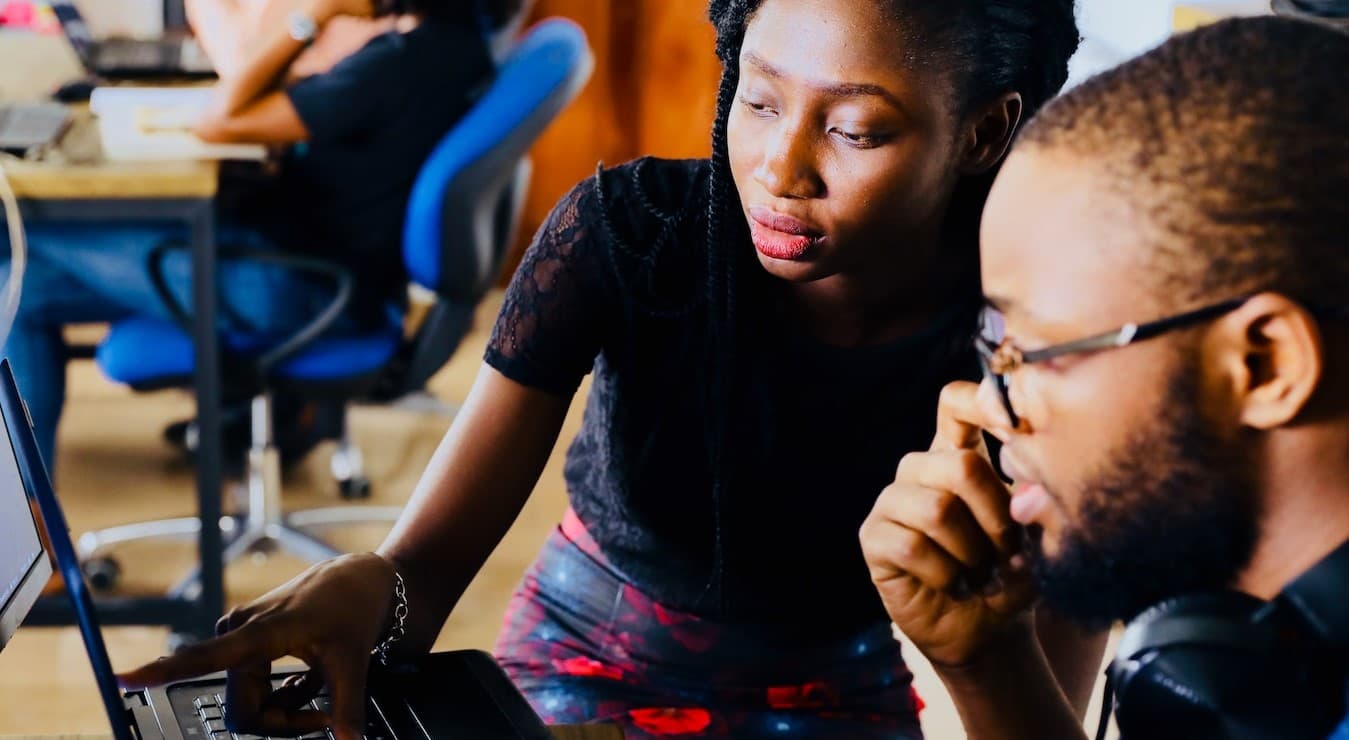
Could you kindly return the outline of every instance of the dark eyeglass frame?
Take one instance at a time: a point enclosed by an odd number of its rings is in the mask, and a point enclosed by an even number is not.
[[[1014,427],[1019,425],[1019,418],[1013,409],[1010,397],[1010,374],[1025,365],[1043,362],[1067,355],[1096,352],[1123,347],[1156,337],[1174,330],[1219,317],[1244,305],[1253,296],[1249,295],[1224,301],[1172,316],[1141,324],[1128,324],[1115,330],[1031,351],[1022,351],[1006,338],[997,343],[984,336],[982,322],[974,341],[984,376],[993,381],[1009,419]],[[1319,318],[1349,319],[1349,307],[1330,308],[1303,303],[1304,307]]]
[[[993,381],[1009,419],[1014,427],[1019,425],[1019,419],[1014,410],[1010,398],[1010,374],[1026,365],[1038,363],[1073,354],[1091,353],[1124,347],[1188,326],[1219,317],[1244,305],[1250,296],[1224,301],[1172,316],[1141,324],[1128,324],[1114,330],[1032,351],[1018,349],[1007,337],[997,344],[983,335],[983,325],[974,341],[984,375]]]

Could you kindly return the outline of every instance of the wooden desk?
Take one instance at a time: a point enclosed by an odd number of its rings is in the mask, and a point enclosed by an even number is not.
[[[18,198],[39,200],[128,199],[163,199],[170,198],[212,199],[216,193],[219,169],[215,163],[199,162],[54,164],[25,161],[17,162],[5,161],[4,167]]]
[[[212,635],[214,623],[224,611],[221,516],[220,372],[218,338],[215,329],[217,304],[214,200],[218,185],[218,164],[211,162],[115,163],[103,161],[96,122],[83,110],[78,110],[75,121],[56,149],[41,161],[3,161],[5,173],[18,198],[25,222],[56,221],[163,221],[187,224],[191,234],[195,371],[194,383],[201,443],[196,458],[196,481],[201,527],[198,546],[201,564],[198,593],[151,599],[109,599],[98,602],[103,625],[168,625],[173,631],[203,637]],[[73,614],[64,596],[58,601],[41,601],[26,620],[29,625],[73,623]]]
[[[54,151],[39,161],[0,159],[17,196],[32,200],[177,199],[213,199],[217,192],[219,167],[216,162],[204,161],[128,162],[108,162],[103,157],[97,122],[88,112],[87,107],[80,105],[73,108],[74,120]]]

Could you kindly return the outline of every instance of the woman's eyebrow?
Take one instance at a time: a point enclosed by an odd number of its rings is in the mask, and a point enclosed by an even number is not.
[[[805,80],[795,80],[811,88],[834,97],[880,97],[898,109],[905,110],[906,106],[892,93],[884,87],[876,84]],[[743,62],[752,66],[768,77],[774,79],[791,79],[790,75],[770,63],[762,57],[752,52],[746,52],[742,58]]]

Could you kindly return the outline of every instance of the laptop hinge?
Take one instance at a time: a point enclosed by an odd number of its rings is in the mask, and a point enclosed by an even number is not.
[[[147,704],[142,692],[134,692],[129,694],[123,699],[128,711],[128,720],[138,740],[164,740],[164,736],[157,717],[152,707]]]

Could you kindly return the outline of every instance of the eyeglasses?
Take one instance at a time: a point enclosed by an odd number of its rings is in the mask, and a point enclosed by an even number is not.
[[[1219,317],[1243,305],[1249,297],[1225,301],[1187,312],[1143,324],[1129,324],[1112,331],[1032,351],[1024,351],[1016,347],[1005,335],[1001,314],[994,309],[986,308],[981,318],[979,334],[975,337],[975,346],[980,358],[984,376],[993,381],[1012,426],[1019,426],[1019,420],[1012,406],[1010,395],[1010,374],[1026,365],[1043,362],[1067,355],[1095,352],[1123,347],[1181,328]]]

